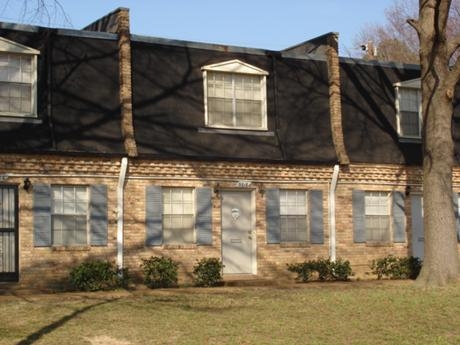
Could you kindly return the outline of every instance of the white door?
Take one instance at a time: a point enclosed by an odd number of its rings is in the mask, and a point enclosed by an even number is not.
[[[253,227],[253,219],[252,194],[250,191],[222,191],[222,253],[224,268],[223,270],[224,274],[249,274],[254,273],[255,261],[255,235]]]

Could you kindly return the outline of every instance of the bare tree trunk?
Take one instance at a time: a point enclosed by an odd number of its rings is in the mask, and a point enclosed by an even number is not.
[[[420,0],[419,20],[409,22],[417,31],[420,41],[421,81],[422,85],[423,130],[423,188],[425,243],[425,257],[422,270],[417,280],[418,284],[422,286],[441,286],[460,277],[460,265],[456,237],[455,218],[453,210],[452,172],[454,152],[451,123],[453,111],[452,100],[455,86],[459,78],[458,66],[451,70],[449,66],[449,59],[452,54],[446,39],[446,27],[450,4],[450,0]]]
[[[458,277],[460,271],[459,267],[454,211],[453,213],[452,189],[453,143],[451,132],[451,116],[453,109],[451,101],[446,97],[445,88],[436,88],[432,79],[430,85],[426,79],[422,84],[422,90],[432,97],[422,105],[428,109],[425,113],[425,127],[423,173],[424,226],[425,232],[425,258],[422,270],[416,282],[423,286],[441,286]]]

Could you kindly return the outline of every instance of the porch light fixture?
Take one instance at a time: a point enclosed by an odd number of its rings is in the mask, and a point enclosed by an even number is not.
[[[214,187],[214,192],[216,198],[217,196],[217,199],[220,195],[220,185],[218,182]]]
[[[408,196],[410,195],[411,190],[411,186],[409,185],[408,184],[405,188],[405,195]]]
[[[32,188],[32,184],[29,178],[27,176],[24,180],[23,184],[23,188],[27,193]]]

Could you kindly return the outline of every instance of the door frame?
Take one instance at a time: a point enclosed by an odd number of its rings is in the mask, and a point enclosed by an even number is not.
[[[257,275],[257,268],[258,264],[257,259],[257,240],[256,217],[256,210],[255,189],[231,188],[223,188],[219,190],[220,196],[221,205],[220,210],[221,219],[220,223],[221,233],[221,256],[222,264],[224,259],[223,252],[224,248],[223,235],[224,231],[223,226],[223,207],[222,209],[223,201],[223,195],[227,192],[231,193],[234,192],[245,192],[249,194],[250,198],[251,230],[252,234],[251,261],[251,273],[239,273],[242,274],[248,274]],[[225,273],[228,274],[233,274],[231,273]],[[238,272],[234,274],[239,274]]]
[[[19,218],[19,214],[18,210],[19,202],[18,198],[19,196],[18,189],[18,185],[6,184],[0,184],[0,188],[9,188],[13,189],[14,201],[14,222],[15,224],[14,229],[15,241],[14,245],[15,255],[14,259],[15,267],[15,271],[6,273],[0,272],[0,282],[19,282]]]

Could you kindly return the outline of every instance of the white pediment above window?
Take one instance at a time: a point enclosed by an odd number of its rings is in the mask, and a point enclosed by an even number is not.
[[[421,79],[419,78],[415,78],[417,79],[414,79],[398,82],[394,84],[395,87],[408,88],[421,89]]]
[[[23,54],[39,55],[40,51],[37,50],[18,43],[7,39],[3,37],[0,37],[0,51],[12,53]]]
[[[269,73],[259,68],[246,63],[236,59],[232,60],[204,66],[202,68],[203,71],[213,71],[224,72],[244,74],[255,75],[261,75],[265,76]]]

